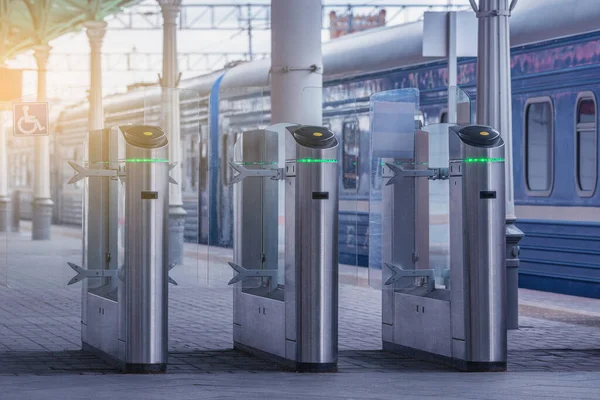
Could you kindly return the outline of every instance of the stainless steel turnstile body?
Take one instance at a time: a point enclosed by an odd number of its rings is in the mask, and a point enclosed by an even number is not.
[[[333,133],[322,127],[279,124],[263,130],[244,132],[238,140],[238,159],[231,164],[240,174],[235,180],[234,197],[234,268],[241,272],[232,282],[239,281],[234,290],[234,348],[270,358],[298,371],[329,371],[337,369],[338,299],[338,191],[337,187],[338,169],[337,159],[338,141]]]
[[[414,159],[404,161],[426,171],[412,172],[388,164],[387,168],[399,171],[394,183],[382,191],[382,235],[383,323],[382,336],[384,349],[406,353],[416,357],[448,363],[462,370],[473,371],[505,370],[507,353],[504,240],[505,194],[504,169],[504,143],[498,132],[488,126],[451,126],[448,138],[450,168],[426,168],[428,149],[427,132],[416,131]],[[441,250],[433,248],[439,244],[430,243],[427,233],[441,222],[431,221],[429,193],[427,186],[432,179],[443,180],[449,184],[449,265],[445,275],[435,271],[430,264]]]
[[[167,233],[169,168],[167,137],[159,127],[130,125],[90,132],[87,145],[89,161],[85,166],[71,164],[78,172],[71,182],[88,177],[85,188],[84,243],[83,268],[70,264],[78,273],[69,284],[82,281],[82,347],[114,361],[126,372],[165,372],[167,363],[168,247]]]
[[[449,138],[450,174],[450,248],[451,266],[460,266],[451,270],[452,356],[456,360],[460,360],[459,365],[468,370],[505,370],[507,357],[506,292],[506,273],[504,252],[505,240],[505,186],[504,143],[499,133],[490,127],[473,125],[464,127],[452,126]]]

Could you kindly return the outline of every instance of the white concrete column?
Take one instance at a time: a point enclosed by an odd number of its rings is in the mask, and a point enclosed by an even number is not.
[[[286,122],[316,125],[322,125],[322,86],[321,15],[321,0],[271,0],[271,44],[272,48],[271,59],[271,120],[273,124],[282,122]]]
[[[491,126],[498,130],[504,139],[506,152],[505,158],[506,174],[506,212],[509,217],[515,218],[512,168],[512,120],[509,27],[508,0],[480,0],[479,11],[477,79],[477,123]],[[494,15],[499,10],[504,10],[504,15]]]
[[[6,120],[8,114],[2,104],[0,104],[0,232],[6,232],[10,231],[11,223],[10,200],[8,189],[8,174],[7,149]]]
[[[507,325],[508,329],[518,329],[518,284],[519,248],[518,243],[524,234],[513,224],[516,220],[514,201],[513,159],[512,140],[512,129],[511,76],[510,61],[509,0],[480,0],[477,12],[478,20],[477,97],[477,123],[491,126],[499,131],[505,143],[506,201],[506,255],[507,277],[507,296],[508,306]],[[512,5],[517,3],[513,0]]]
[[[169,158],[171,163],[176,162],[177,164],[171,172],[171,176],[180,184],[176,185],[169,185],[169,263],[181,263],[183,259],[183,249],[185,222],[186,213],[183,207],[182,192],[182,162],[180,120],[180,98],[178,88],[179,74],[177,62],[177,19],[181,6],[181,0],[157,0],[161,8],[163,19],[163,69],[161,78],[162,94],[162,117],[163,128],[167,134],[169,141]]]
[[[102,44],[106,31],[107,22],[92,20],[84,23],[83,25],[86,29],[86,33],[88,37],[90,45],[90,78],[89,101],[89,130],[95,130],[104,128],[104,119],[102,99]]]
[[[8,180],[7,157],[7,153],[6,149],[8,145],[6,134],[6,120],[8,112],[8,104],[0,104],[0,232],[9,232],[12,224],[11,219],[10,198],[8,190]],[[0,38],[5,37],[5,32],[2,31],[8,28],[6,24],[0,24]],[[6,68],[3,57],[0,55],[0,68]],[[2,44],[0,44],[0,51],[2,48]]]
[[[48,240],[52,237],[50,232],[53,203],[51,199],[50,182],[50,136],[41,136],[35,138],[35,156],[33,209],[32,226],[32,240]],[[45,43],[34,48],[34,54],[38,68],[38,101],[46,101],[46,80],[47,74],[46,67],[51,47]]]
[[[322,17],[321,0],[271,0],[271,123],[296,123],[306,125],[322,126],[322,70],[321,31]],[[322,343],[315,343],[314,335],[303,335],[299,328],[306,326],[305,320],[325,321],[328,316],[316,315],[316,310],[296,307],[301,303],[299,295],[300,287],[288,278],[297,276],[295,264],[285,262],[285,268],[279,268],[278,283],[285,283],[285,319],[293,322],[285,324],[286,355],[289,359],[293,353],[296,362],[305,363],[306,349],[322,348]],[[279,196],[279,224],[290,216],[285,215],[284,185],[280,185]],[[338,332],[334,328],[326,333],[328,338],[337,337]],[[286,339],[296,340],[296,351],[290,352],[289,344],[294,343]],[[331,292],[330,288],[325,288],[327,292],[337,297],[337,292]],[[320,293],[324,288],[312,288]],[[336,298],[331,299],[332,303],[338,302]],[[337,352],[335,356],[337,362]]]

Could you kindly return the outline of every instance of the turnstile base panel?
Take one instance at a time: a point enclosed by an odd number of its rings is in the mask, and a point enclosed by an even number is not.
[[[284,369],[296,372],[306,372],[310,373],[329,372],[336,372],[338,368],[337,361],[332,363],[307,363],[299,362],[281,357],[277,355],[254,348],[235,342],[234,343],[234,349],[241,352],[272,362],[279,365]]]
[[[167,369],[167,364],[165,363],[148,364],[132,363],[127,363],[87,343],[82,342],[82,350],[93,354],[99,358],[114,366],[115,368],[124,373],[143,374],[165,373]]]
[[[452,351],[452,338],[451,309],[449,301],[440,299],[413,295],[395,292],[393,296],[393,326],[382,326],[383,340],[411,348],[418,349],[425,352],[449,357],[456,356]],[[383,303],[385,307],[390,303]]]
[[[237,323],[234,323],[233,330],[233,337],[234,342],[242,344],[250,348],[258,349],[268,354],[272,354],[282,358],[295,358],[295,341],[294,344],[294,353],[289,353],[286,341],[286,315],[285,302],[280,300],[273,299],[262,296],[241,292],[234,295],[234,314],[237,315]]]
[[[87,307],[86,324],[82,324],[82,342],[98,351],[106,354],[115,359],[119,359],[121,354],[119,350],[118,329],[119,320],[118,317],[118,302],[89,292],[86,295]]]
[[[440,355],[408,347],[385,341],[383,341],[383,350],[406,355],[413,358],[438,364],[441,364],[449,366],[465,372],[505,372],[507,369],[507,362],[482,362],[468,361]]]

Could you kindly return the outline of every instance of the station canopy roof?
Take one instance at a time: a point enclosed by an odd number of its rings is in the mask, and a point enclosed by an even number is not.
[[[46,44],[51,40],[71,32],[79,30],[84,22],[91,20],[101,20],[110,15],[118,13],[122,8],[141,2],[138,0],[0,0],[0,63],[11,58],[40,44]]]

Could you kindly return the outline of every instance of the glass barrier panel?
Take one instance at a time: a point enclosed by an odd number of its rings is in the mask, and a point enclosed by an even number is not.
[[[333,182],[326,182],[337,185],[338,199],[337,209],[338,231],[337,247],[339,283],[357,285],[360,270],[366,275],[366,250],[364,244],[366,240],[367,232],[364,221],[369,217],[364,211],[367,200],[359,189],[359,181],[363,166],[360,157],[361,138],[366,139],[368,135],[368,126],[363,126],[362,134],[357,111],[357,102],[353,93],[344,92],[344,99],[340,101],[327,99],[323,102],[323,87],[305,87],[303,91],[302,103],[305,111],[303,115],[310,120],[317,120],[322,116],[321,125],[330,130],[339,141],[334,156],[329,156],[322,162],[335,162],[338,167],[338,174]],[[363,209],[362,215],[358,210],[360,205]],[[323,103],[323,107],[314,105]],[[366,151],[362,156],[366,158]],[[320,161],[314,160],[315,164]],[[364,194],[369,191],[363,190]]]
[[[420,161],[421,156],[415,151],[416,129],[418,116],[419,92],[415,89],[402,89],[375,93],[370,98],[370,136],[369,153],[370,175],[369,206],[369,286],[378,289],[391,289],[412,284],[416,278],[401,276],[401,270],[415,270],[418,257],[418,240],[415,228],[418,209],[416,203],[418,187],[423,188],[422,179],[411,175],[415,171],[426,169],[426,165]]]
[[[263,246],[263,218],[270,227],[274,222],[268,217],[273,215],[277,218],[277,208],[265,210],[259,200],[263,192],[267,193],[276,182],[268,177],[251,176],[242,179],[243,175],[254,170],[263,170],[263,175],[276,170],[276,154],[277,146],[272,133],[265,131],[268,121],[269,94],[264,88],[258,87],[233,89],[222,89],[211,96],[207,140],[208,207],[207,260],[205,271],[208,285],[215,287],[230,287],[236,282],[244,288],[253,288],[270,284],[273,277],[273,285],[277,279],[273,276],[256,276],[255,269],[265,270],[271,263],[272,255],[267,261]],[[253,265],[240,265],[241,253],[246,254],[245,262]],[[243,227],[244,233],[248,239],[244,245],[241,235]],[[242,218],[248,219],[245,224],[241,223]],[[236,256],[233,251],[240,251],[240,255]]]
[[[118,218],[123,215],[124,201],[124,181],[119,175],[120,171],[125,171],[125,165],[121,160],[120,152],[125,152],[119,144],[121,133],[118,129],[97,130],[89,132],[84,142],[83,162],[73,166],[76,170],[71,182],[83,185],[83,261],[81,265],[82,271],[78,271],[71,283],[81,282],[84,292],[116,301],[118,294],[118,271],[124,264],[122,247],[119,241],[124,219]]]
[[[464,125],[471,124],[473,121],[473,113],[472,100],[467,92],[460,88],[461,87],[451,86],[449,90],[449,101],[455,100],[456,117],[455,121],[459,124]],[[450,122],[453,120],[449,120]]]
[[[429,187],[429,194],[428,198],[429,208],[429,268],[433,270],[436,289],[449,289],[450,279],[450,263],[449,198],[449,182],[447,178],[442,177],[438,179],[430,179],[428,183]],[[429,144],[428,161],[428,169],[438,171],[442,174],[449,168],[449,127],[454,124],[439,124],[429,125],[423,128],[427,135]]]
[[[200,284],[205,284],[206,248],[199,243],[202,212],[200,211],[202,191],[197,183],[200,173],[199,168],[201,113],[207,106],[201,100],[200,95],[194,90],[174,88],[151,87],[144,90],[144,125],[160,126],[169,140],[168,160],[170,169],[169,174],[171,181],[168,188],[169,194],[169,238],[169,260],[168,265],[171,283],[182,287]]]

